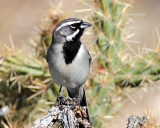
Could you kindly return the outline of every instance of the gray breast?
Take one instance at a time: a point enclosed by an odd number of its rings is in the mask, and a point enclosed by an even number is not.
[[[74,88],[79,86],[83,84],[84,84],[88,77],[89,73],[89,57],[85,46],[82,44],[75,58],[72,62],[72,63],[66,65],[62,52],[62,44],[58,44],[51,46],[49,49],[50,52],[47,53],[48,62],[50,74],[51,74],[52,78],[56,84],[71,88]]]

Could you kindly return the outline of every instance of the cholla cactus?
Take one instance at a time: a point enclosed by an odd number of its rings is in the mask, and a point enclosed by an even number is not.
[[[120,100],[124,95],[120,90],[118,86],[124,87],[129,86],[135,87],[139,85],[144,82],[149,82],[159,80],[160,78],[159,71],[160,73],[160,67],[159,65],[160,61],[159,57],[160,53],[160,48],[158,45],[156,48],[149,51],[144,54],[137,57],[131,59],[128,57],[126,57],[126,53],[124,53],[124,39],[128,36],[124,32],[124,28],[127,18],[126,11],[130,4],[126,3],[122,0],[95,0],[94,3],[95,12],[93,16],[94,28],[94,32],[96,39],[97,37],[96,43],[99,49],[100,53],[99,58],[100,66],[99,70],[92,81],[93,88],[92,93],[92,98],[94,97],[95,104],[91,106],[90,110],[93,115],[94,122],[96,127],[100,127],[101,124],[105,124],[106,118],[105,120],[106,115],[111,114],[111,115],[115,112],[117,112],[113,109],[118,110],[119,106],[119,99],[116,99],[116,103],[114,106],[114,96],[119,95]],[[99,108],[99,111],[94,112]]]
[[[97,46],[98,46],[101,53],[99,57],[100,62],[103,67],[106,68],[109,73],[109,75],[112,75],[114,83],[118,85],[125,86],[132,85],[130,86],[135,86],[139,85],[140,82],[144,81],[155,80],[159,79],[159,75],[158,74],[159,70],[159,66],[158,66],[160,61],[159,58],[159,46],[143,55],[139,55],[140,57],[129,59],[130,58],[125,59],[125,62],[123,59],[126,53],[122,52],[124,49],[124,43],[125,33],[123,32],[125,23],[127,17],[125,13],[130,4],[126,3],[122,0],[102,0],[98,1],[99,0],[95,1],[95,13],[93,19],[95,26],[94,28],[96,37],[97,37]]]
[[[101,52],[99,59],[102,65],[102,66],[107,67],[110,72],[114,72],[121,63],[120,59],[118,55],[119,55],[124,45],[122,39],[123,29],[125,18],[125,11],[129,4],[125,4],[122,0],[96,0],[95,3],[95,11],[94,18],[93,16],[95,26],[94,27],[95,32],[97,39],[97,44]]]

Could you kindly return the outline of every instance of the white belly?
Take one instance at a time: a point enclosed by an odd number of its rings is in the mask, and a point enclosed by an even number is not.
[[[71,88],[74,88],[83,85],[87,79],[89,74],[89,59],[88,54],[84,45],[82,44],[79,50],[79,51],[75,57],[71,64],[66,64],[63,56],[62,51],[58,51],[58,49],[61,50],[63,45],[59,44],[53,48],[54,52],[50,53],[48,58],[49,64],[49,68],[52,78],[56,84]]]

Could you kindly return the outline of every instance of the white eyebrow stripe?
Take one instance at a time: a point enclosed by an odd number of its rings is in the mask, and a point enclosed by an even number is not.
[[[70,24],[80,23],[82,21],[69,21],[71,22],[64,23],[56,29],[56,31],[60,29],[65,26],[72,25]]]
[[[76,30],[78,31],[76,31],[71,35],[67,36],[66,39],[68,41],[72,41],[75,36],[79,33],[79,29]]]

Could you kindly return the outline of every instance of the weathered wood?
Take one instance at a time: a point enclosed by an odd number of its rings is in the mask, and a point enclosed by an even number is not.
[[[59,104],[56,106],[54,106],[49,110],[47,115],[38,119],[34,122],[33,123],[33,128],[50,128],[56,123],[54,122],[59,122],[60,126],[60,128],[93,128],[92,126],[87,119],[86,112],[86,107],[84,106],[77,106],[76,103],[76,99],[73,99],[68,97],[64,98],[65,97],[60,97],[59,100]]]
[[[128,119],[128,123],[126,128],[143,128],[145,123],[146,123],[147,119],[146,117],[141,117],[143,118],[136,116],[130,116]]]

